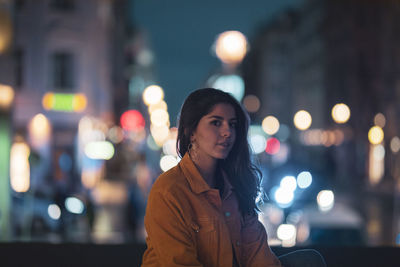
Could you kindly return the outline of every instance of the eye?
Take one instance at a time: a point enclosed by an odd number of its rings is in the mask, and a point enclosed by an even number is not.
[[[215,126],[221,126],[221,121],[217,120],[213,120],[212,122],[211,120],[211,124]]]
[[[229,126],[232,128],[236,128],[237,124],[237,122],[235,121],[233,121],[229,123]]]

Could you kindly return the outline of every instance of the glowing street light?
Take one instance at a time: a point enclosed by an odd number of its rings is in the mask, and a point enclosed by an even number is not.
[[[230,65],[235,65],[240,63],[243,59],[247,52],[247,40],[245,36],[241,32],[237,31],[227,31],[220,34],[217,38],[215,47],[215,51],[218,58],[224,63]]]
[[[341,124],[345,123],[349,120],[350,116],[350,111],[349,107],[346,104],[342,103],[338,103],[340,104],[336,104],[332,109],[332,117],[335,122]]]
[[[144,103],[148,106],[157,104],[158,103],[163,100],[164,96],[164,92],[162,88],[160,86],[156,85],[151,85],[147,87],[146,87],[144,91],[143,90],[143,95],[142,95]]]
[[[300,130],[306,130],[311,126],[312,120],[310,113],[304,110],[301,110],[297,112],[294,117],[294,123],[296,128]]]
[[[369,131],[368,134],[368,138],[370,143],[375,145],[379,144],[383,141],[384,137],[384,133],[381,127],[377,126],[373,126]]]

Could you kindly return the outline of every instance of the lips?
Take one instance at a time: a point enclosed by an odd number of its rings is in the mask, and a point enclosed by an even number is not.
[[[229,142],[224,142],[217,144],[225,148],[229,148],[231,145],[231,143]]]

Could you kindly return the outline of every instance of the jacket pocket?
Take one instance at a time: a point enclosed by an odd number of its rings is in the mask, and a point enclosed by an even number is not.
[[[218,251],[217,233],[216,229],[215,220],[211,218],[206,218],[200,217],[202,218],[196,218],[192,223],[192,228],[195,234],[196,241],[197,247],[197,251],[199,260],[206,266],[214,262],[217,257]]]

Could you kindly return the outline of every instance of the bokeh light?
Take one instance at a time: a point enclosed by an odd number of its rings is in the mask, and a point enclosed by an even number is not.
[[[311,126],[312,122],[312,118],[310,114],[306,111],[305,110],[301,110],[297,112],[294,117],[294,124],[297,129],[301,130],[305,130],[309,128]]]
[[[168,139],[164,142],[163,147],[163,153],[166,155],[170,155],[177,156],[176,147],[176,139]]]
[[[215,46],[215,51],[217,56],[220,60],[226,64],[236,64],[240,63],[243,59],[247,51],[247,40],[245,36],[241,32],[237,31],[226,31],[218,35]]]
[[[0,109],[7,110],[11,105],[13,101],[14,97],[14,91],[12,87],[7,85],[1,84],[0,85]]]
[[[164,142],[166,141],[169,136],[170,132],[169,133],[169,128],[167,125],[163,125],[159,126],[151,125],[150,127],[150,131],[153,138],[158,147],[162,147]]]
[[[311,173],[307,171],[302,171],[304,172],[300,172],[297,177],[297,183],[299,187],[299,188],[303,189],[307,188],[311,185],[312,181],[312,177]]]
[[[254,113],[258,111],[260,107],[261,104],[259,99],[257,96],[253,95],[246,95],[243,100],[243,104],[246,110],[250,113]]]
[[[161,101],[155,104],[149,105],[148,108],[149,115],[150,114],[154,111],[158,109],[159,109],[167,111],[167,107],[168,109],[166,102],[163,100],[161,100]]]
[[[265,148],[266,153],[273,155],[278,153],[280,149],[280,143],[278,139],[273,137],[267,140],[267,144],[266,149]]]
[[[225,92],[232,94],[233,97],[240,103],[244,95],[245,87],[245,85],[243,79],[238,75],[222,75],[218,77],[212,82],[211,86],[214,88],[219,89]]]
[[[54,93],[50,92],[49,92],[45,94],[42,99],[42,105],[44,109],[48,110],[52,109],[52,108],[54,105],[55,100],[54,95]]]
[[[178,162],[177,158],[171,155],[166,155],[162,157],[161,157],[160,161],[160,165],[161,169],[165,172],[167,171],[178,164]]]
[[[164,96],[164,92],[162,88],[160,86],[156,85],[151,85],[147,87],[146,87],[144,91],[143,92],[143,100],[146,105],[152,105],[156,104],[162,100],[163,100]]]
[[[371,185],[375,185],[379,183],[382,179],[384,175],[385,168],[384,163],[385,153],[385,149],[383,145],[381,144],[376,144],[378,145],[371,144],[370,147],[369,154],[368,169],[369,181]]]
[[[286,246],[287,247],[295,245],[296,235],[296,228],[294,225],[290,224],[280,224],[277,230],[277,236],[281,241],[282,239],[282,246]]]
[[[30,184],[30,166],[29,162],[30,148],[26,143],[22,142],[17,142],[12,145],[10,153],[10,183],[13,190],[17,192],[25,192],[29,190]]]
[[[380,145],[376,145],[375,149],[373,151],[373,157],[377,160],[383,160],[385,156],[385,149],[383,145],[379,144]]]
[[[264,136],[257,134],[255,134],[250,136],[250,145],[253,153],[255,154],[259,154],[263,152],[266,148],[266,139]]]
[[[107,136],[110,140],[112,142],[115,144],[117,144],[123,141],[124,137],[124,134],[122,128],[118,126],[114,126],[110,128],[107,134]]]
[[[84,151],[87,157],[91,159],[96,159],[107,160],[111,159],[114,155],[115,150],[113,144],[107,141],[93,141],[86,144]]]
[[[268,116],[264,118],[262,122],[262,128],[265,132],[266,133],[270,135],[273,135],[278,132],[280,125],[279,121],[276,117],[272,116]]]
[[[32,118],[28,126],[29,134],[31,142],[36,146],[40,146],[48,142],[50,138],[51,131],[51,127],[50,122],[45,115],[39,113]]]
[[[78,112],[84,111],[86,109],[87,105],[87,99],[85,95],[81,93],[77,93],[79,94],[75,94],[73,100],[72,105],[73,111]]]
[[[342,103],[338,103],[340,104],[336,104],[332,109],[331,115],[332,115],[333,120],[337,123],[341,124],[345,123],[349,120],[350,116],[350,111],[349,107],[346,104]]]
[[[81,112],[85,110],[87,106],[87,96],[81,93],[76,94],[70,93],[59,93],[47,92],[42,98],[42,105],[44,109],[49,110],[68,112]]]
[[[128,131],[132,131],[137,132],[141,131],[145,126],[145,120],[143,116],[139,111],[135,110],[129,110],[124,112],[121,116],[120,122],[122,128]]]
[[[297,184],[296,179],[294,176],[285,176],[280,182],[280,187],[285,189],[293,191],[297,188]]]
[[[90,189],[95,187],[99,182],[102,176],[103,168],[101,167],[99,168],[83,169],[81,175],[81,179],[82,183],[85,187]]]
[[[50,204],[48,207],[48,213],[49,217],[53,219],[54,220],[58,220],[61,216],[61,211],[60,207],[56,204]]]
[[[329,190],[323,190],[319,192],[317,196],[317,200],[318,206],[321,211],[328,211],[333,208],[334,204],[334,195],[333,191]]]
[[[75,197],[67,197],[65,201],[65,206],[68,212],[69,211],[71,213],[78,214],[82,214],[84,210],[84,206],[83,202],[79,199]]]
[[[384,133],[381,127],[377,126],[373,126],[369,131],[368,134],[368,138],[370,143],[373,144],[379,144],[383,141],[384,137]]]
[[[277,188],[274,194],[275,201],[276,201],[278,205],[284,208],[290,206],[294,198],[294,191],[290,189],[281,187]]]
[[[374,119],[374,123],[375,125],[380,127],[382,128],[384,127],[386,123],[386,119],[384,115],[381,113],[379,113],[375,115]]]
[[[150,119],[152,124],[159,127],[167,125],[168,127],[169,121],[169,116],[168,112],[162,109],[157,109],[152,112]]]
[[[275,136],[279,139],[279,141],[283,142],[287,140],[289,138],[290,134],[290,130],[288,126],[284,124],[281,124],[278,131]]]
[[[400,150],[400,138],[396,136],[392,138],[390,144],[391,151],[394,153],[398,153]]]

